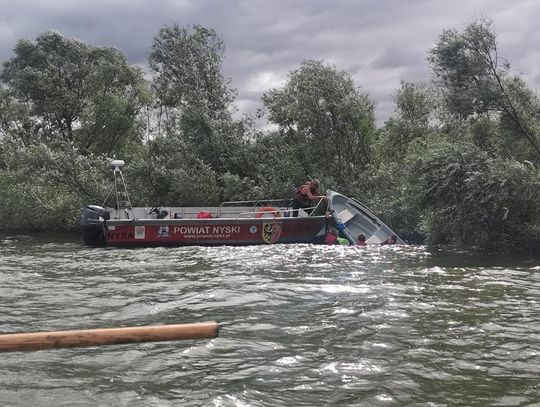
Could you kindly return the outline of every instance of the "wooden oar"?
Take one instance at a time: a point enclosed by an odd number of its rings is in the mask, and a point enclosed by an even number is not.
[[[0,352],[41,350],[45,349],[75,347],[96,346],[129,343],[163,341],[195,339],[214,338],[218,336],[219,327],[216,322],[152,326],[130,327],[97,329],[62,331],[6,334],[0,336]]]

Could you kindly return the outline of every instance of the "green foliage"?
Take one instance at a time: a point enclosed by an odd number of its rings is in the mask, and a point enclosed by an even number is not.
[[[4,89],[0,87],[0,139],[12,141],[25,146],[31,145],[35,140],[35,134],[38,130],[32,121],[30,115],[30,110],[27,104],[19,101],[13,97]]]
[[[435,76],[444,84],[448,109],[462,117],[466,117],[475,113],[484,113],[492,109],[497,102],[499,91],[496,77],[503,77],[507,75],[507,64],[500,66],[497,53],[495,36],[491,29],[491,22],[482,19],[474,22],[466,27],[462,33],[455,30],[444,30],[429,57]]]
[[[77,223],[81,208],[90,202],[101,202],[105,195],[108,184],[105,180],[105,171],[108,167],[106,157],[82,156],[78,151],[67,145],[62,148],[53,150],[41,143],[25,148],[18,147],[16,144],[4,142],[0,151],[0,157],[3,164],[0,169],[0,230],[9,231],[16,230],[29,231],[78,230]]]
[[[32,139],[36,142],[56,143],[71,142],[83,152],[110,153],[122,151],[123,144],[140,139],[140,130],[136,117],[147,96],[141,70],[127,64],[125,56],[117,49],[110,47],[92,47],[78,40],[65,37],[56,32],[45,32],[34,41],[20,40],[14,50],[15,56],[4,63],[0,78],[7,87],[4,97],[6,103],[0,113],[7,129],[19,126],[21,121],[8,116],[14,108],[20,110],[20,106],[25,106],[27,132],[19,135],[25,144]]]
[[[308,174],[302,164],[302,152],[294,145],[288,142],[287,138],[277,133],[270,133],[266,135],[259,137],[252,149],[250,157],[253,161],[251,165],[253,175],[256,179],[257,183],[265,193],[267,197],[284,198],[292,196],[296,186],[301,185],[306,179],[318,177],[320,173],[312,174]]]
[[[218,204],[220,196],[220,191],[217,185],[217,174],[188,148],[180,139],[173,137],[160,137],[148,143],[148,150],[142,155],[133,157],[126,175],[131,198],[134,205],[145,205],[193,206]]]
[[[369,160],[369,145],[374,136],[375,128],[373,105],[366,94],[357,89],[349,75],[343,71],[338,71],[335,67],[326,65],[319,61],[307,60],[302,63],[299,69],[291,72],[289,79],[283,89],[274,89],[263,95],[263,101],[269,112],[269,120],[278,125],[280,130],[287,138],[287,142],[295,146],[300,152],[299,157],[301,165],[310,173],[320,172],[332,175],[340,187],[347,189],[350,181],[360,173]]]
[[[379,154],[379,158],[384,163],[388,162],[401,161],[406,154],[411,142],[416,139],[424,139],[434,133],[431,123],[435,114],[435,97],[433,90],[422,84],[415,84],[402,82],[401,87],[396,93],[396,112],[395,116],[389,119],[381,130],[376,150]]]
[[[498,56],[496,37],[491,28],[491,22],[483,18],[470,24],[461,32],[454,30],[445,30],[441,35],[439,41],[430,53],[429,60],[432,65],[433,71],[441,86],[448,111],[464,119],[475,115],[496,116],[501,118],[501,124],[512,131],[514,138],[519,137],[525,140],[533,150],[536,162],[540,162],[540,140],[537,135],[538,121],[538,98],[518,79],[510,77],[509,71],[510,65]]]
[[[224,51],[224,45],[222,40],[214,30],[205,28],[201,26],[194,26],[192,31],[174,24],[161,28],[154,41],[149,59],[149,65],[155,75],[153,85],[160,102],[165,106],[173,108],[193,107],[198,110],[218,113],[224,111],[235,97],[228,87],[228,82],[224,79],[221,69]]]
[[[263,190],[257,185],[255,181],[246,177],[243,178],[235,174],[226,173],[221,175],[220,180],[223,187],[223,201],[234,201],[251,200],[268,199]]]
[[[537,208],[540,203],[540,180],[535,169],[530,166],[499,158],[493,158],[473,145],[445,142],[430,146],[410,157],[410,186],[409,199],[423,209],[422,220],[422,227],[432,244],[450,243],[454,244],[479,247],[485,249],[500,249],[522,244],[522,239],[526,233],[522,226],[538,223],[540,213]],[[539,240],[540,235],[527,237]]]
[[[209,116],[190,109],[181,114],[180,125],[174,130],[182,139],[191,150],[215,171],[220,172],[229,172],[243,175],[247,175],[243,170],[243,163],[246,148],[248,148],[246,141],[242,139],[241,126],[233,121],[230,117],[224,117],[214,120]]]
[[[155,38],[149,59],[149,63],[154,75],[153,87],[159,108],[157,120],[162,120],[161,116],[164,111],[167,118],[165,125],[172,132],[178,136],[207,164],[214,170],[223,173],[242,174],[242,152],[245,148],[241,124],[234,122],[231,117],[231,104],[236,93],[228,87],[229,81],[224,78],[222,71],[224,48],[223,41],[214,30],[195,25],[191,30],[172,24],[161,29]]]

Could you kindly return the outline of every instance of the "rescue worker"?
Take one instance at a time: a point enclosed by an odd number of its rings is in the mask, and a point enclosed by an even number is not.
[[[320,184],[318,180],[314,179],[300,186],[295,193],[295,197],[292,204],[293,208],[293,218],[298,216],[299,209],[303,209],[309,214],[311,214],[313,207],[317,206],[320,200],[324,200],[327,205],[328,199],[326,196],[318,194],[318,188]],[[310,208],[312,209],[305,209]]]

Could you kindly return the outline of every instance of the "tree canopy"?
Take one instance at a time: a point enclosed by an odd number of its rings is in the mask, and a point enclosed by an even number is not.
[[[295,145],[299,152],[298,158],[309,173],[332,174],[338,185],[346,188],[350,180],[360,173],[370,159],[370,144],[374,137],[375,129],[374,106],[367,94],[356,87],[350,75],[320,61],[308,60],[302,62],[299,68],[291,72],[289,79],[282,89],[273,89],[263,95],[263,101],[269,112],[269,120],[277,125],[287,142]]]
[[[0,111],[7,128],[22,123],[32,135],[32,141],[57,142],[68,142],[85,152],[93,152],[111,154],[120,150],[121,146],[127,142],[140,140],[138,115],[146,95],[142,72],[129,64],[121,51],[111,47],[94,47],[72,38],[67,38],[56,32],[45,32],[34,41],[20,40],[14,50],[15,56],[4,63],[0,78],[6,87],[2,95],[4,106],[26,111],[25,121],[10,118],[11,108]],[[30,137],[23,137],[23,141],[30,142]]]
[[[478,116],[491,117],[499,120],[500,125],[508,130],[508,137],[524,139],[532,150],[536,162],[540,161],[540,140],[537,135],[539,102],[537,96],[517,77],[510,74],[510,64],[499,56],[496,39],[489,20],[481,19],[470,24],[461,32],[454,30],[444,30],[438,42],[429,55],[435,77],[440,81],[448,110],[462,119]]]
[[[222,73],[222,65],[224,53],[224,45],[222,39],[214,30],[199,26],[189,29],[173,24],[162,27],[155,38],[149,58],[149,64],[153,74],[152,86],[158,111],[158,121],[162,122],[168,133],[175,133],[209,165],[216,171],[241,171],[242,166],[238,160],[238,152],[242,150],[242,134],[238,124],[233,122],[231,114],[235,91],[229,87],[229,82]]]

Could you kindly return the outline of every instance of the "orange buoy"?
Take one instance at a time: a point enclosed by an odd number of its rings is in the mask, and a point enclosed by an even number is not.
[[[270,206],[263,206],[265,207],[261,207],[255,216],[256,218],[260,218],[266,213],[272,213],[277,219],[277,217],[281,217],[281,212],[275,208]]]

